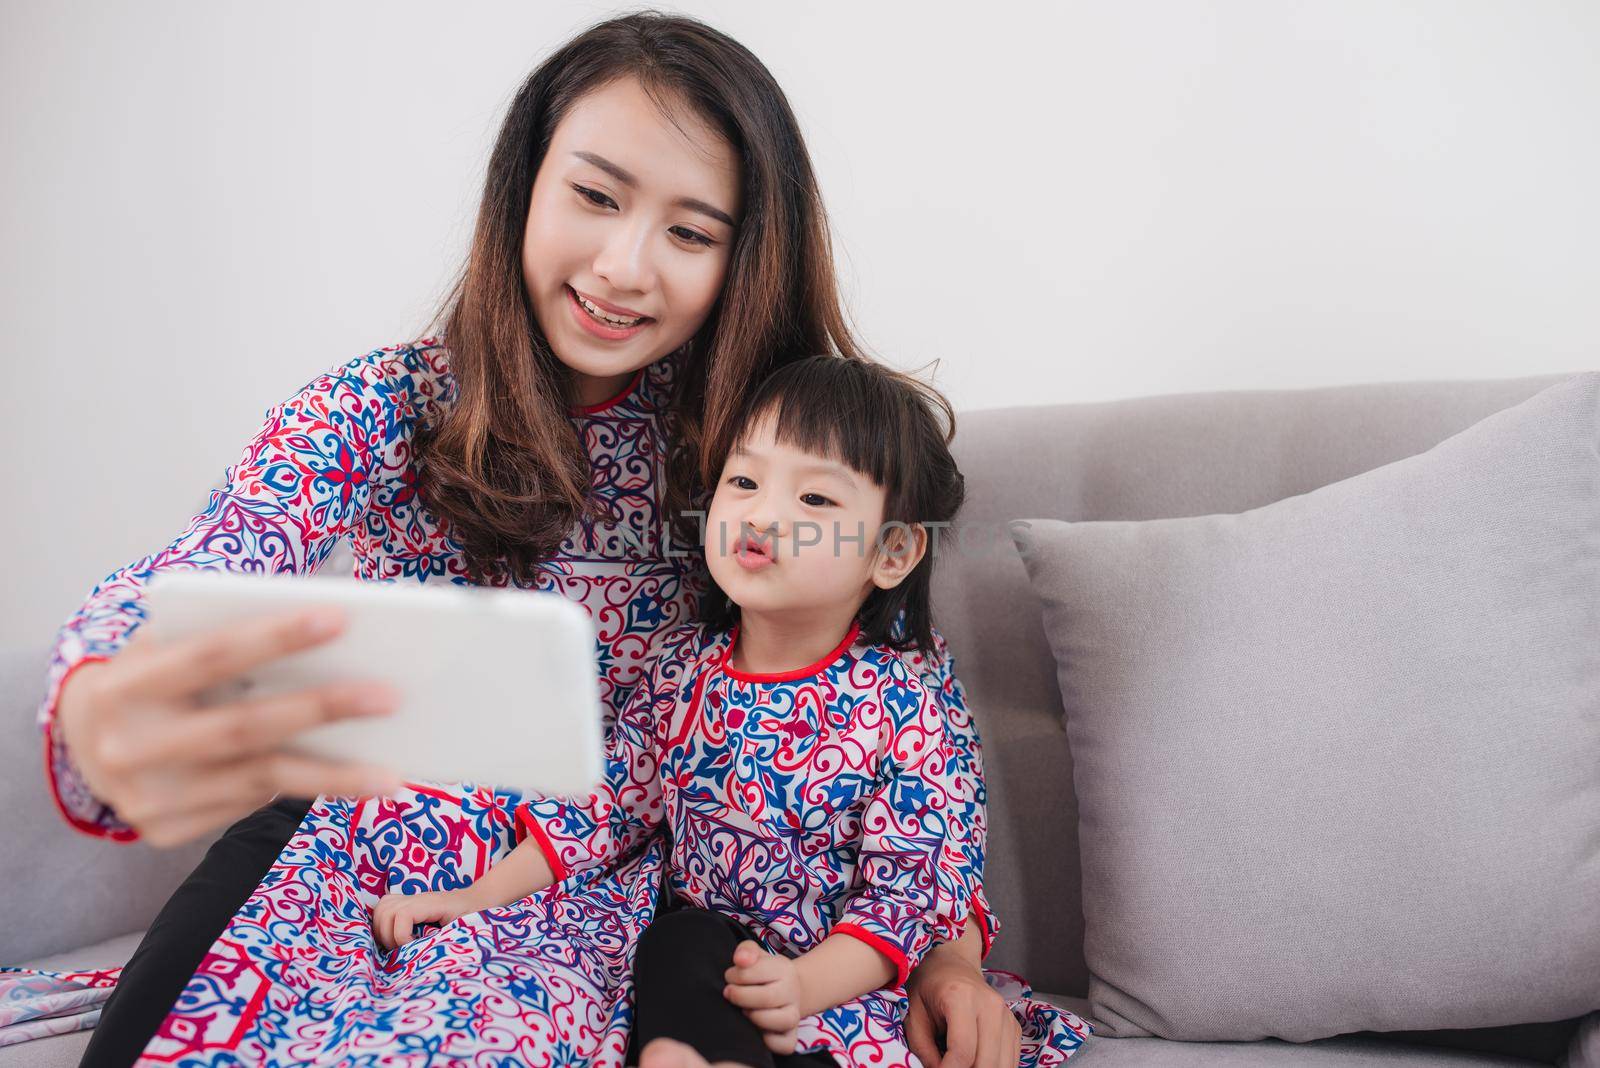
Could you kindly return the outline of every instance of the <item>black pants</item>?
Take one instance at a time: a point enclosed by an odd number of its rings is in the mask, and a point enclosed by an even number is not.
[[[838,1068],[834,1059],[825,1051],[777,1056],[765,1046],[758,1027],[722,995],[725,970],[731,966],[735,946],[751,935],[731,918],[702,909],[667,904],[641,937],[635,959],[635,1020],[627,1062],[637,1066],[639,1052],[649,1041],[663,1036],[687,1043],[709,1061],[727,1060],[759,1068]]]
[[[129,960],[94,1030],[79,1068],[125,1068],[137,1059],[173,1006],[207,952],[283,850],[311,806],[310,800],[288,799],[271,803],[235,823],[210,847],[201,862],[172,895]]]

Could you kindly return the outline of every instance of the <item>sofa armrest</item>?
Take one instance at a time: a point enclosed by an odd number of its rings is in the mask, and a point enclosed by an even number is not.
[[[15,964],[147,927],[174,888],[192,871],[215,836],[167,851],[139,843],[126,844],[90,837],[71,828],[55,808],[45,781],[41,737],[34,718],[43,695],[48,659],[46,648],[8,648],[0,652],[0,809],[0,897],[6,917],[0,924],[0,964]]]

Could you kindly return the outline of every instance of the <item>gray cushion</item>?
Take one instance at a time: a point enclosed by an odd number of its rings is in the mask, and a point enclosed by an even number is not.
[[[1085,999],[1049,993],[1039,993],[1035,995],[1077,1013],[1097,1029],[1071,1057],[1070,1068],[1247,1068],[1390,1068],[1524,1068],[1531,1063],[1552,1064],[1550,1056],[1532,1063],[1527,1057],[1499,1050],[1479,1050],[1468,1047],[1445,1049],[1395,1043],[1377,1035],[1347,1035],[1299,1044],[1270,1039],[1253,1042],[1183,1042],[1151,1037],[1135,1038],[1111,1038],[1098,1033],[1099,1024],[1092,1019],[1092,1007]]]
[[[1090,1002],[1101,1034],[1206,1040],[1314,1039],[1353,1031],[1481,1027],[1573,1017],[1600,1005],[1600,839],[1593,833],[1600,800],[1600,442],[1600,373],[1570,378],[1457,434],[1425,453],[1247,512],[1134,522],[1021,521],[1012,533],[1042,607],[1065,710],[1079,813]]]
[[[962,411],[953,448],[967,482],[967,499],[959,519],[961,552],[939,550],[933,579],[936,619],[955,656],[955,666],[982,737],[991,825],[984,887],[1004,927],[989,959],[995,966],[1023,974],[1037,987],[1086,997],[1089,973],[1084,957],[1077,805],[1071,784],[1072,755],[1062,725],[1055,665],[1028,577],[1005,526],[1014,517],[1032,515],[1071,521],[1155,519],[1242,511],[1281,500],[1425,451],[1487,416],[1529,398],[1568,375],[1545,375],[1527,378],[1375,383],[1303,389],[1170,394],[1096,402]]]

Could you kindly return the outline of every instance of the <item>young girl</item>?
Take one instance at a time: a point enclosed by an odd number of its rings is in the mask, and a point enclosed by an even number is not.
[[[968,799],[982,792],[960,761],[943,710],[908,657],[931,652],[929,524],[947,525],[963,502],[963,482],[928,397],[943,400],[908,376],[865,362],[817,356],[779,370],[763,386],[723,468],[710,505],[704,549],[715,585],[701,621],[667,630],[646,680],[633,692],[610,736],[605,783],[587,799],[531,798],[517,808],[521,844],[471,885],[445,892],[386,895],[373,910],[373,935],[387,948],[407,944],[419,922],[449,923],[465,914],[506,906],[576,874],[610,866],[639,850],[664,823],[671,841],[668,908],[645,933],[638,948],[634,1045],[649,1066],[681,1060],[672,1038],[706,1060],[772,1067],[775,1054],[816,1051],[806,1062],[882,1068],[910,1063],[903,1027],[906,977],[935,942],[958,937],[984,857],[967,851]],[[1027,1064],[1058,1062],[1079,1044],[1083,1023],[1065,1013],[1025,1038]]]

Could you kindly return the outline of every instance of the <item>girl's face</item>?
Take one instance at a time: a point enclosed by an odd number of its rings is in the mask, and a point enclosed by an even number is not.
[[[638,369],[679,348],[702,327],[722,290],[740,209],[739,162],[730,144],[686,106],[673,107],[673,120],[663,116],[635,79],[623,78],[583,95],[560,121],[535,178],[522,251],[524,284],[530,304],[557,357],[577,375],[581,404],[615,395]]]
[[[891,588],[903,580],[921,558],[926,536],[920,527],[885,529],[878,547],[886,500],[885,490],[867,476],[832,459],[805,452],[774,440],[775,420],[769,412],[748,427],[726,461],[708,510],[704,550],[708,567],[717,584],[744,613],[810,614],[821,624],[852,616],[874,587]]]

